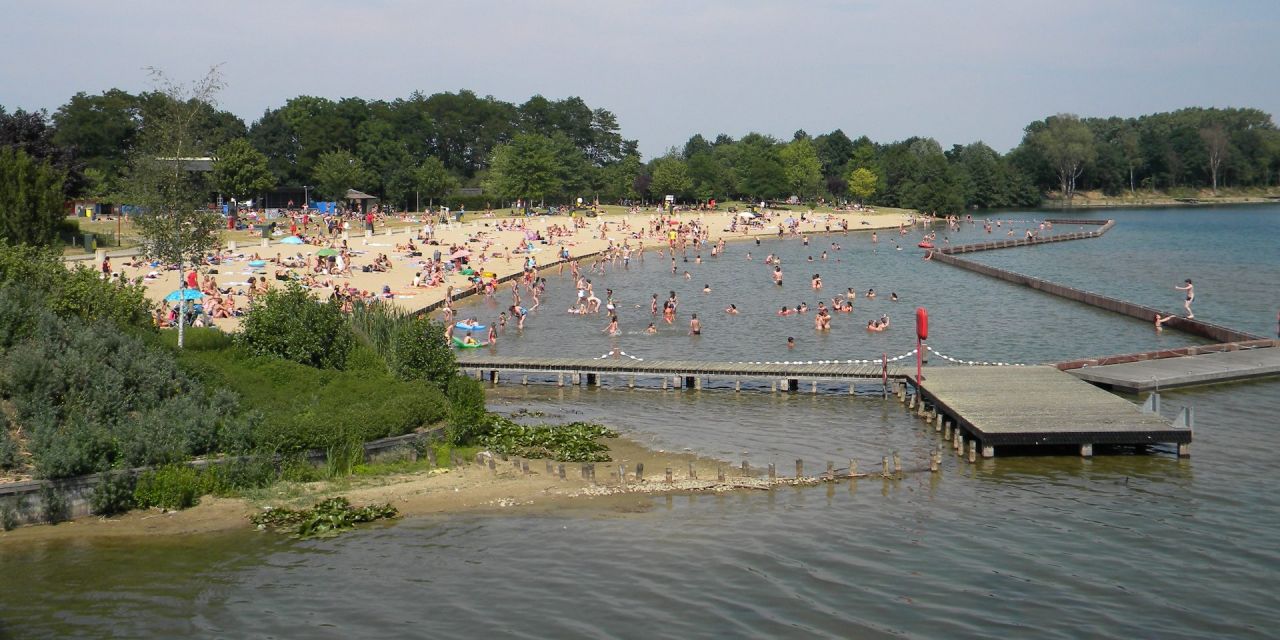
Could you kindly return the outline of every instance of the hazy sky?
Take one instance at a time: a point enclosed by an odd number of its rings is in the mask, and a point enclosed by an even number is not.
[[[6,28],[0,67],[0,106],[53,111],[77,91],[96,93],[115,86],[134,92],[151,88],[143,66],[158,66],[177,79],[195,79],[220,62],[228,85],[219,104],[250,122],[297,94],[385,99],[466,88],[518,104],[537,92],[552,99],[575,95],[617,114],[624,137],[638,139],[647,158],[696,134],[740,136],[753,130],[788,139],[797,128],[816,135],[841,127],[851,137],[865,134],[882,143],[916,135],[936,137],[943,145],[983,140],[1002,152],[1017,144],[1027,123],[1055,113],[1129,116],[1190,106],[1249,106],[1280,114],[1280,0],[1147,2],[1115,0],[973,2],[696,0],[627,2],[603,0],[436,2],[401,0],[147,0],[0,0]]]

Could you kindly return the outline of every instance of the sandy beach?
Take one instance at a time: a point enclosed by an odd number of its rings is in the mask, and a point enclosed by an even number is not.
[[[451,286],[457,299],[468,294],[468,276],[452,273],[436,286],[413,287],[414,274],[421,270],[420,262],[439,250],[446,259],[452,247],[464,247],[472,252],[470,267],[482,273],[492,273],[500,280],[523,272],[525,254],[513,253],[528,234],[542,234],[547,243],[532,242],[532,255],[540,267],[555,266],[561,247],[567,248],[571,258],[593,255],[615,245],[643,246],[647,250],[665,246],[665,239],[644,232],[648,224],[660,214],[652,210],[634,214],[614,214],[586,219],[586,227],[573,231],[570,217],[486,218],[479,214],[468,222],[432,225],[434,245],[417,240],[425,225],[412,217],[367,236],[364,231],[349,231],[347,246],[352,258],[350,275],[328,275],[306,268],[290,268],[278,263],[299,255],[310,264],[318,251],[341,245],[341,237],[317,239],[314,244],[282,244],[278,235],[265,247],[263,241],[224,243],[223,252],[232,256],[216,266],[205,265],[198,269],[201,279],[212,274],[219,287],[233,292],[223,298],[242,310],[248,307],[248,278],[266,278],[270,286],[278,286],[277,272],[298,275],[312,273],[320,283],[312,289],[322,298],[330,296],[334,286],[356,289],[376,296],[387,286],[395,297],[386,299],[407,310],[417,311],[442,302]],[[850,232],[892,228],[911,223],[912,211],[897,209],[806,214],[798,229],[802,233],[824,232],[829,224],[834,231],[844,219]],[[803,211],[773,211],[760,227],[741,227],[731,233],[730,226],[737,214],[726,211],[679,213],[673,217],[682,222],[697,220],[709,231],[709,241],[748,239],[760,236],[776,236],[780,222],[791,216],[799,219]],[[126,259],[116,258],[112,260],[112,270],[131,280],[141,277],[150,299],[158,303],[179,287],[179,272],[142,265],[125,265]],[[213,325],[232,333],[240,326],[238,318],[217,318]],[[383,254],[391,265],[388,271],[363,271],[363,267],[372,264]],[[420,256],[410,256],[404,247],[412,237]],[[557,227],[568,227],[571,232],[557,238],[549,235]],[[249,266],[260,259],[264,266]]]

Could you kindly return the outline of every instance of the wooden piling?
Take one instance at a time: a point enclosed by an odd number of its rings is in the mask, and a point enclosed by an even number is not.
[[[428,462],[430,468],[436,468],[437,464],[437,456],[435,448],[431,443],[428,443],[427,449],[426,453]]]
[[[551,476],[554,472],[553,463],[548,459],[545,464],[546,464],[546,474]]]
[[[741,464],[741,472],[744,477],[750,477],[750,466],[748,460],[743,460]]]
[[[849,474],[850,478],[856,477],[857,473],[857,468],[858,464],[856,460],[850,458],[849,463]]]
[[[734,386],[735,393],[736,392],[740,392],[741,390],[741,380],[739,379],[735,379]]]
[[[882,456],[882,476],[886,478],[890,476],[889,460],[888,456]]]
[[[644,473],[644,465],[641,461],[635,464],[635,479],[637,483],[642,482]]]
[[[717,481],[723,483],[725,480],[725,472],[723,466],[718,465],[717,470]]]
[[[829,479],[834,479],[834,463],[831,461],[827,461],[826,465],[826,472],[825,477]]]
[[[804,464],[802,459],[797,459],[795,462],[795,466],[796,470],[795,477],[798,478],[804,477]]]
[[[901,460],[898,452],[894,451],[892,454],[893,466],[895,475],[901,475],[902,471]]]
[[[671,467],[666,467],[665,472],[665,481],[667,484],[671,484],[673,480],[673,475]]]
[[[977,451],[978,445],[976,440],[970,440],[968,450],[968,462],[972,463],[976,462]]]
[[[618,468],[619,479],[621,486],[626,487],[626,465],[619,465]]]
[[[521,384],[525,386],[529,385],[528,384],[528,376],[526,375],[522,375]]]
[[[1093,453],[1093,445],[1091,443],[1080,445],[1080,457],[1092,457]]]
[[[488,466],[491,471],[496,474],[496,459],[492,456],[488,458]]]
[[[687,477],[690,479],[697,479],[697,474],[696,469],[693,462],[688,462],[688,473]]]
[[[521,465],[521,470],[522,474],[526,476],[530,475],[530,471],[529,464],[527,460],[522,460]]]
[[[768,477],[770,481],[776,480],[776,467],[774,463],[770,463],[768,466]]]
[[[936,473],[939,471],[940,463],[939,454],[935,451],[930,452],[930,470],[932,473]]]
[[[558,467],[558,475],[560,480],[566,480],[566,470],[564,464],[560,464]]]
[[[811,393],[816,395],[817,391],[817,381],[815,380],[811,382]]]

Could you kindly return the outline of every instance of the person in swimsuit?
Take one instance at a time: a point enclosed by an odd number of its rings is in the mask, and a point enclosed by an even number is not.
[[[1162,325],[1167,322],[1177,317],[1176,315],[1161,316],[1159,312],[1156,312],[1154,320],[1154,325],[1157,332],[1162,331]]]
[[[603,331],[611,336],[617,336],[621,334],[618,324],[618,319],[616,315],[611,315],[609,324]]]
[[[1194,318],[1194,314],[1192,313],[1191,306],[1195,296],[1193,283],[1191,279],[1186,279],[1184,285],[1180,286],[1175,286],[1175,289],[1185,291],[1186,295],[1184,303],[1184,307],[1187,312],[1187,318],[1190,319]]]
[[[698,318],[696,313],[692,314],[690,324],[690,335],[701,335],[701,324]]]
[[[644,333],[652,335],[657,333],[656,327],[654,323],[650,323],[646,329]]]

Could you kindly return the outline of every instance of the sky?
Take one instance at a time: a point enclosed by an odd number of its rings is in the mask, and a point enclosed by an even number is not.
[[[646,159],[683,144],[692,134],[740,136],[755,131],[788,140],[800,128],[814,136],[838,129],[885,143],[916,135],[936,138],[944,147],[981,140],[1003,153],[1018,144],[1026,124],[1060,112],[1089,116],[1133,116],[1191,106],[1250,107],[1280,114],[1280,1],[1176,0],[981,1],[669,0],[497,0],[440,2],[405,0],[117,0],[0,0],[7,29],[0,64],[0,106],[53,111],[76,92],[96,93],[115,87],[135,92],[153,89],[145,67],[162,68],[172,79],[194,81],[219,64],[227,84],[217,102],[250,123],[295,95],[388,99],[464,89],[518,104],[538,93],[552,100],[572,96],[617,115],[624,138],[637,139]]]

